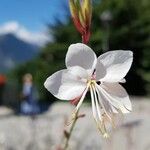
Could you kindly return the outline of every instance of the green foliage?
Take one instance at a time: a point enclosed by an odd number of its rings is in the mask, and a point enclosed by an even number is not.
[[[131,70],[127,78],[127,82],[126,86],[130,94],[141,95],[145,94],[145,88],[150,86],[150,0],[102,0],[100,3],[96,1],[93,10],[92,34],[90,43],[89,44],[95,51],[99,56],[102,52],[102,46],[106,32],[104,25],[100,19],[100,14],[106,10],[111,12],[112,16],[112,21],[110,22],[109,35],[109,39],[110,49],[131,49],[134,53],[134,62]],[[43,84],[46,78],[53,73],[58,70],[65,68],[65,55],[70,44],[80,42],[81,40],[80,36],[76,31],[70,18],[69,18],[67,23],[64,24],[59,22],[54,26],[49,26],[51,33],[54,38],[54,42],[47,44],[43,49],[39,57],[32,61],[17,68],[12,72],[13,76],[19,80],[21,80],[22,75],[27,72],[32,73],[35,81],[38,87],[40,92],[41,98],[46,100],[50,98],[50,94],[44,89]],[[53,98],[51,95],[51,99]]]
[[[100,5],[97,5],[95,9],[95,14],[93,15],[94,19],[93,24],[93,28],[97,30],[99,24],[99,33],[101,33],[101,38],[105,37],[106,32],[101,31],[103,30],[102,21],[100,26],[98,13],[99,11],[99,15],[103,12],[107,10],[111,11],[112,17],[112,21],[110,22],[109,37],[110,50],[117,49],[122,49],[126,50],[129,49],[133,51],[134,53],[134,60],[131,71],[129,73],[127,77],[127,81],[128,81],[126,85],[127,89],[130,94],[139,95],[143,95],[147,93],[149,88],[146,87],[150,85],[150,29],[150,1],[148,0],[102,0]],[[97,31],[93,33],[97,34]],[[92,42],[94,43],[95,38]],[[102,38],[101,41],[103,40]]]

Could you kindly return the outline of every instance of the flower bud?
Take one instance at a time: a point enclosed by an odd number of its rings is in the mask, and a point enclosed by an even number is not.
[[[77,0],[70,0],[69,2],[71,14],[73,21],[75,26],[78,31],[82,36],[83,43],[87,44],[90,38],[90,29],[91,25],[92,9],[91,0],[81,0],[83,1]]]

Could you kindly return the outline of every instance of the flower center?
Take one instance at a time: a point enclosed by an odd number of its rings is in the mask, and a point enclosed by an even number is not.
[[[91,79],[87,81],[87,83],[90,87],[91,85],[95,86],[96,82],[96,80]]]

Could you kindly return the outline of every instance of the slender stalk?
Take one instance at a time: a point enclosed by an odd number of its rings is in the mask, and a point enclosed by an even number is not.
[[[86,44],[85,37],[86,36],[82,35],[82,43]]]
[[[63,150],[67,150],[69,144],[70,138],[72,134],[73,130],[78,119],[78,115],[79,111],[77,111],[74,117],[74,119],[71,125],[70,130],[67,134],[66,136],[65,134],[65,138],[66,138]]]

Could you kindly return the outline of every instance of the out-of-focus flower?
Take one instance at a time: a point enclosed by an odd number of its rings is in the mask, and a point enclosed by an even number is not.
[[[0,85],[4,85],[6,82],[6,77],[5,76],[0,74]]]
[[[89,40],[90,36],[91,19],[92,15],[92,3],[91,5],[92,1],[90,0],[69,0],[70,3],[69,4],[72,18],[75,26],[78,31],[82,36],[83,43],[86,43],[87,44]]]
[[[132,110],[132,106],[128,95],[124,88],[118,82],[124,82],[124,78],[131,66],[133,59],[133,54],[131,51],[127,51],[119,50],[107,52],[101,55],[97,58],[93,50],[85,44],[77,43],[70,46],[66,55],[66,65],[67,69],[60,70],[52,75],[46,80],[44,84],[48,91],[52,93],[56,97],[60,99],[65,100],[80,99],[75,109],[75,115],[79,109],[85,97],[88,90],[90,90],[91,96],[92,107],[93,115],[99,130],[103,134],[104,138],[108,136],[106,128],[106,120],[113,124],[113,114],[119,112],[124,113],[128,113]]]

